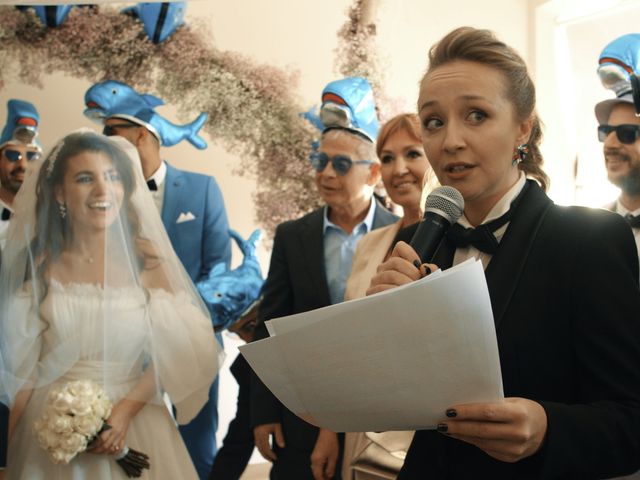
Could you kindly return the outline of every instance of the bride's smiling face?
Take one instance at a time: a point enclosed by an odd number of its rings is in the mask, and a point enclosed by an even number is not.
[[[67,220],[74,231],[81,229],[100,230],[109,227],[117,218],[124,196],[124,188],[118,171],[109,157],[101,152],[86,151],[67,159],[62,185],[56,189],[56,199],[58,203],[66,205],[67,213]]]

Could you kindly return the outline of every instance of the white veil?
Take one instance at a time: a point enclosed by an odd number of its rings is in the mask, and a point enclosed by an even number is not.
[[[10,406],[21,390],[46,389],[53,384],[79,379],[92,379],[103,385],[114,402],[125,397],[161,403],[163,393],[167,392],[176,408],[178,423],[186,423],[195,416],[207,400],[209,388],[219,369],[222,357],[206,307],[173,250],[152,198],[144,181],[137,152],[127,141],[119,137],[108,137],[85,130],[67,135],[54,147],[45,160],[31,167],[14,202],[15,207],[0,270],[0,400]],[[141,393],[138,387],[143,376],[154,391]]]

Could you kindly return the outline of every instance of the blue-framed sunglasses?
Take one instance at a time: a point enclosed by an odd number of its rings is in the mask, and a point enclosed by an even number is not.
[[[598,138],[600,142],[604,142],[609,134],[614,130],[619,141],[624,144],[633,144],[640,136],[640,125],[634,124],[623,124],[614,126],[605,124],[598,126]]]
[[[330,160],[334,171],[341,176],[345,176],[354,164],[371,164],[374,162],[370,160],[352,160],[349,156],[343,155],[336,155],[330,158],[326,153],[314,151],[309,156],[309,160],[313,168],[318,172],[323,172]]]
[[[23,158],[23,154],[21,151],[12,149],[7,147],[3,150],[3,154],[9,162],[14,163],[19,161]],[[30,162],[36,160],[40,158],[40,153],[36,151],[26,151],[26,158],[29,163]]]

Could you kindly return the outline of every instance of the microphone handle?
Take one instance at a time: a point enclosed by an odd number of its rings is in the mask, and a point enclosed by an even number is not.
[[[437,249],[448,229],[451,225],[449,221],[442,216],[434,212],[426,211],[424,216],[411,240],[410,244],[418,254],[422,263],[431,263]]]

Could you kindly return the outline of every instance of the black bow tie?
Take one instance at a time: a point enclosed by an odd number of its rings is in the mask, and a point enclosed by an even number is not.
[[[156,183],[154,179],[151,179],[146,182],[148,187],[150,191],[157,191],[158,189],[157,183]]]
[[[475,228],[466,228],[458,223],[451,226],[447,233],[447,238],[454,244],[456,248],[465,248],[471,245],[480,251],[492,255],[496,253],[499,243],[495,237],[494,232],[499,229],[511,220],[512,215],[524,194],[528,188],[528,182],[525,185],[519,194],[512,202],[508,211],[500,217]]]
[[[3,221],[7,221],[10,220],[12,213],[9,209],[5,208],[3,208],[1,216],[1,220]]]
[[[628,214],[624,217],[626,221],[627,221],[631,228],[640,228],[640,215],[636,216],[630,215],[632,214]]]

